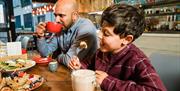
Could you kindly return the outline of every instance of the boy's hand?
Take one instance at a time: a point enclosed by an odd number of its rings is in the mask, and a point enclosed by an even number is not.
[[[68,62],[68,67],[72,69],[73,70],[80,69],[81,65],[81,64],[78,57],[77,56],[73,56],[70,60],[69,64]]]
[[[96,74],[96,82],[99,84],[103,83],[101,82],[109,75],[105,72],[96,70],[95,72]]]

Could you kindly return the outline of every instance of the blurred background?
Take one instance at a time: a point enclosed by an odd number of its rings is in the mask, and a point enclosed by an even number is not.
[[[97,29],[98,30],[100,26],[99,24],[103,10],[107,8],[109,6],[113,4],[122,3],[126,3],[137,7],[142,9],[145,12],[146,26],[142,37],[141,37],[137,40],[135,42],[138,46],[144,50],[147,55],[151,55],[154,51],[163,52],[167,53],[166,52],[180,55],[180,4],[179,0],[77,0],[79,9],[80,16],[87,18],[88,18],[93,22]],[[54,21],[54,16],[52,8],[57,0],[0,0],[0,41],[3,42],[20,41],[22,42],[22,46],[26,49],[36,49],[36,44],[35,39],[36,39],[33,35],[36,25],[40,22]]]
[[[169,91],[180,91],[178,84],[180,84],[180,0],[77,0],[79,7],[79,12],[82,17],[89,18],[94,24],[98,31],[99,27],[99,22],[101,18],[102,11],[112,4],[121,3],[125,3],[130,4],[142,9],[145,13],[146,27],[142,36],[134,42],[138,47],[142,49],[145,53],[151,60],[152,63],[156,69],[168,90]],[[57,0],[0,0],[0,52],[2,56],[4,48],[4,44],[7,42],[21,41],[23,49],[31,50],[31,51],[36,49],[36,39],[33,35],[36,25],[40,22],[54,21],[54,17],[52,8]]]
[[[180,4],[179,0],[77,0],[77,1],[79,5],[79,11],[81,16],[88,18],[93,21],[98,30],[99,26],[99,19],[100,21],[102,11],[107,7],[112,4],[119,3],[127,3],[138,7],[143,9],[145,13],[147,26],[146,27],[145,32],[156,33],[179,33],[180,31],[180,17],[179,12],[180,14],[180,8],[179,4]],[[35,28],[35,27],[39,22],[54,21],[54,17],[53,13],[52,8],[56,0],[0,0],[0,39],[3,41],[15,41],[18,35],[24,34],[28,34],[34,32]]]

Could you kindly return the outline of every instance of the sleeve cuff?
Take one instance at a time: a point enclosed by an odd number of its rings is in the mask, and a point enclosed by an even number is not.
[[[112,91],[113,87],[113,86],[115,83],[113,79],[113,77],[109,76],[107,76],[103,81],[101,84],[101,88],[106,89],[108,91]]]
[[[65,58],[65,54],[62,53],[58,55],[58,62],[66,66],[68,65],[69,61],[69,60]]]

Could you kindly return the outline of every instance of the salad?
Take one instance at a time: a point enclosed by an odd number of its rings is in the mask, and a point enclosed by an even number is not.
[[[15,59],[17,60],[13,60],[1,61],[0,64],[0,70],[9,71],[14,71],[19,70],[24,68],[28,68],[33,66],[36,64],[32,62],[35,62],[31,60]]]

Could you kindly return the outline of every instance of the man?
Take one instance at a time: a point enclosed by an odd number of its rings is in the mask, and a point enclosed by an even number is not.
[[[46,57],[51,54],[58,49],[60,53],[57,58],[58,62],[62,63],[65,65],[67,65],[69,61],[72,56],[77,56],[81,59],[85,59],[90,58],[92,54],[94,54],[97,48],[97,42],[96,29],[92,22],[90,20],[82,18],[80,18],[78,12],[78,8],[76,0],[58,0],[55,5],[54,8],[55,21],[58,23],[64,24],[63,25],[63,29],[60,33],[56,34],[53,37],[48,43],[44,38],[45,32],[46,23],[42,23],[38,24],[36,28],[36,32],[38,36],[37,43],[38,49],[41,55]],[[81,42],[84,42],[87,47],[88,48],[81,48],[80,45]]]

